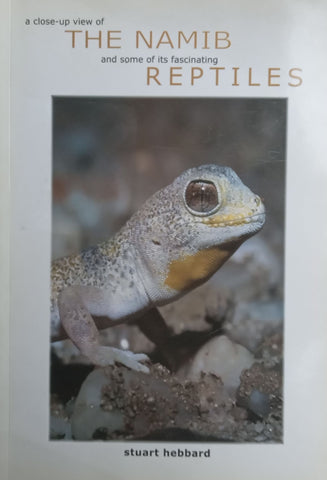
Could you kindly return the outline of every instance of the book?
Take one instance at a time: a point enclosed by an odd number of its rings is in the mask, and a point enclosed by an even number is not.
[[[323,153],[325,149],[326,100],[324,48],[326,6],[321,2],[224,2],[186,5],[123,2],[85,2],[11,1],[10,158],[11,179],[10,238],[10,340],[5,329],[3,338],[5,358],[10,357],[2,377],[9,385],[9,417],[5,407],[3,425],[8,425],[8,469],[4,478],[43,478],[45,470],[52,477],[90,478],[163,477],[167,474],[216,478],[218,469],[225,478],[257,477],[324,478],[325,391],[323,377],[326,354],[324,334],[325,232],[324,218],[326,168]],[[170,225],[162,201],[154,205],[165,213],[155,229],[150,221],[146,229],[132,221],[132,248],[147,241],[147,231],[153,236],[149,266],[164,265],[155,271],[166,274],[164,298],[157,302],[166,325],[158,334],[138,319],[101,331],[102,344],[150,356],[150,374],[139,373],[120,365],[98,369],[68,340],[54,342],[50,348],[50,261],[82,253],[78,259],[87,278],[74,283],[87,289],[92,265],[105,261],[103,242],[113,237],[152,195],[171,184],[183,172],[200,168],[166,206],[190,222],[187,234],[173,218]],[[188,290],[187,273],[200,285],[202,270],[212,263],[197,253],[189,268],[191,246],[184,244],[198,224],[220,229],[217,235],[227,235],[238,223],[226,214],[217,228],[219,214],[230,200],[223,184],[208,176],[201,177],[201,165],[218,165],[231,168],[266,210],[264,228],[240,246],[222,268],[206,282],[171,304],[166,292]],[[209,212],[190,208],[188,188],[198,184],[215,189],[216,203]],[[110,286],[134,280],[132,270],[139,265],[131,255],[122,271],[113,269]],[[128,294],[116,309],[130,314]],[[180,256],[173,252],[173,240],[179,241]],[[161,232],[170,229],[163,249]],[[94,311],[103,316],[99,301]],[[4,282],[3,295],[9,291]]]

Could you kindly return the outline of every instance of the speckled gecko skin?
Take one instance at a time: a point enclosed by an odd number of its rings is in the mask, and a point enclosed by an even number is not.
[[[80,253],[54,261],[52,266],[51,325],[53,339],[68,337],[94,365],[104,366],[118,362],[132,369],[147,372],[148,368],[142,363],[148,359],[146,355],[100,345],[98,330],[93,317],[107,317],[109,321],[101,323],[100,328],[139,317],[154,307],[166,304],[176,299],[203,283],[215,273],[245,240],[261,230],[265,221],[265,210],[261,199],[246,187],[232,169],[215,165],[205,165],[184,171],[172,184],[153,194],[112,239],[86,249]]]

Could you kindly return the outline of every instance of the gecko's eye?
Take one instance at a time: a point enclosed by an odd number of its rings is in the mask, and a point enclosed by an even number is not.
[[[196,180],[190,182],[187,186],[185,193],[185,201],[188,208],[193,211],[199,214],[207,214],[216,209],[219,205],[219,199],[218,192],[216,187],[213,182],[208,181],[200,180]]]

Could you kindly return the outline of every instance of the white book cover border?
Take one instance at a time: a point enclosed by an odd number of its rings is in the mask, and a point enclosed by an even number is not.
[[[0,302],[1,306],[0,323],[0,389],[1,393],[0,426],[0,476],[6,480],[8,477],[8,458],[9,444],[8,440],[9,428],[9,301],[10,303],[9,294],[10,290],[9,285],[10,277],[9,279],[10,235],[10,144],[9,132],[10,128],[9,118],[10,88],[10,2],[7,0],[2,0],[0,6],[0,11],[3,22],[0,34],[0,63],[1,67],[0,86],[0,104],[1,108],[0,127],[0,236]]]

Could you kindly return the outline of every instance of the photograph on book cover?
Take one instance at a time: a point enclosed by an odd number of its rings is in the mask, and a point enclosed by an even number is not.
[[[271,98],[137,98],[53,97],[52,314],[51,332],[54,340],[70,337],[53,343],[51,361],[51,397],[50,438],[72,440],[143,440],[233,442],[282,442],[283,332],[283,282],[286,120],[287,99]],[[147,455],[148,451],[135,447],[125,451],[127,455]],[[191,454],[208,455],[209,450],[202,449]],[[95,324],[101,329],[99,342],[94,337],[98,335]]]

